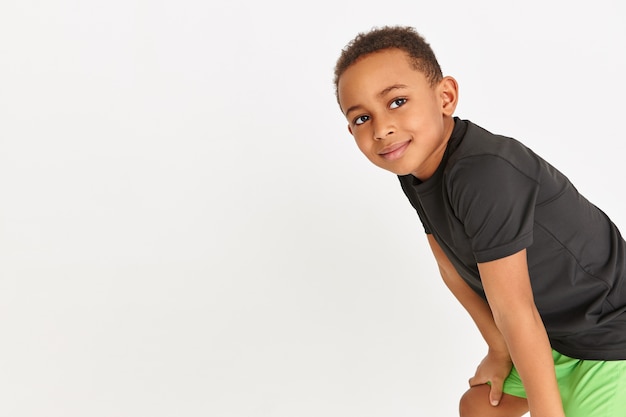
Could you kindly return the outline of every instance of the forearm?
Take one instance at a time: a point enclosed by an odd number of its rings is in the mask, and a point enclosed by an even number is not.
[[[505,339],[512,359],[525,387],[529,406],[532,417],[553,417],[564,416],[556,379],[550,344],[544,327],[538,312],[533,305],[526,314],[516,311],[517,314],[508,313],[496,315],[497,324]]]
[[[444,281],[469,314],[476,325],[481,335],[487,344],[490,351],[500,355],[508,355],[508,348],[504,337],[494,321],[492,312],[487,302],[475,293],[466,285],[467,288],[460,291],[458,288],[451,288],[444,276]]]
[[[557,385],[550,345],[545,327],[535,305],[528,270],[525,249],[508,257],[478,265],[486,295],[496,324],[503,336],[514,364],[519,373],[525,388],[532,417],[564,417],[559,390]]]
[[[432,236],[428,234],[428,240],[438,265],[440,273],[445,284],[455,297],[470,315],[488,346],[489,350],[500,355],[508,355],[507,347],[504,338],[495,323],[492,312],[488,303],[471,289],[469,285],[463,280]]]

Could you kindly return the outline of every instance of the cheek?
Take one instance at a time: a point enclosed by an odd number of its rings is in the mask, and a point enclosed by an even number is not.
[[[363,155],[370,157],[369,156],[369,154],[367,148],[363,146],[360,142],[356,142],[357,146]]]
[[[360,151],[366,155],[368,155],[371,149],[371,141],[365,140],[362,135],[356,135],[354,136],[355,142]]]

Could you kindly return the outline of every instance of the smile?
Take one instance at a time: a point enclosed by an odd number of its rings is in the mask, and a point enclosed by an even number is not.
[[[389,161],[393,161],[399,159],[404,153],[408,146],[411,141],[407,140],[408,141],[396,143],[388,146],[382,149],[378,154],[385,159]]]

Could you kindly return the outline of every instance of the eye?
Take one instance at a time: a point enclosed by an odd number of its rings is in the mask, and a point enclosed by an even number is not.
[[[395,98],[391,103],[389,107],[392,109],[400,107],[406,103],[408,99],[404,98]]]
[[[370,117],[366,115],[362,115],[355,118],[353,122],[356,125],[360,125],[366,122]]]

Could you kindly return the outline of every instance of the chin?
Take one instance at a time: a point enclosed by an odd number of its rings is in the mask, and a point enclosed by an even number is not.
[[[411,167],[406,167],[407,164],[397,163],[402,161],[396,161],[396,163],[391,163],[388,161],[381,160],[378,158],[370,158],[370,161],[379,168],[389,172],[396,175],[402,176],[410,174],[414,171]]]
[[[390,168],[386,168],[380,167],[383,169],[395,175],[402,176],[404,176],[412,173],[412,171],[410,170],[405,170]]]

